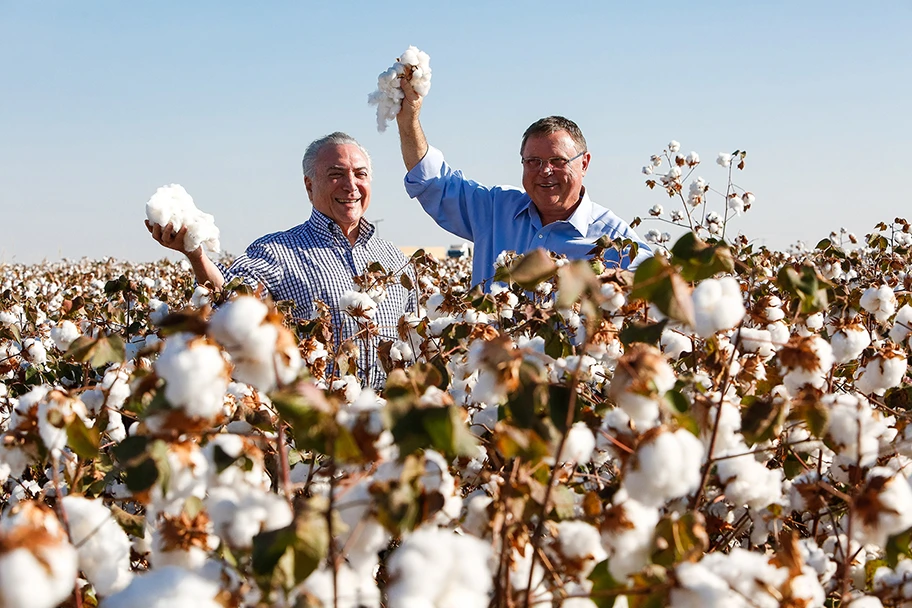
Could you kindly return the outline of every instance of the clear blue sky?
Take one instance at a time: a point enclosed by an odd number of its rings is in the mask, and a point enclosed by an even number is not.
[[[311,213],[300,173],[300,157],[309,140],[338,129],[360,138],[374,156],[375,175],[369,219],[378,220],[382,235],[400,245],[442,245],[458,241],[437,227],[404,192],[395,124],[384,135],[376,132],[374,109],[365,103],[378,75],[411,43],[430,54],[434,80],[422,115],[429,140],[471,178],[490,185],[521,182],[518,145],[525,126],[543,115],[563,114],[581,124],[594,157],[586,182],[592,197],[628,220],[667,198],[644,187],[640,167],[672,138],[704,158],[699,174],[719,186],[724,173],[713,161],[719,151],[749,150],[748,169],[737,181],[757,194],[755,208],[733,226],[768,246],[783,247],[799,239],[815,242],[841,226],[862,235],[877,221],[912,215],[908,165],[912,143],[912,4],[911,0],[773,2],[451,2],[421,3],[71,0],[0,0],[0,262],[31,262],[81,256],[149,260],[164,256],[143,228],[144,203],[160,184],[182,183],[221,228],[223,248],[238,254],[258,236],[300,223]]]

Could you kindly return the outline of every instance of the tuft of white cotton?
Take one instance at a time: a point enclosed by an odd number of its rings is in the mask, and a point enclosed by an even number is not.
[[[592,525],[581,521],[567,520],[559,523],[557,527],[557,538],[561,554],[580,565],[579,571],[580,577],[588,577],[596,565],[608,556],[601,544],[599,531]]]
[[[679,584],[671,590],[668,605],[674,608],[779,608],[781,596],[778,591],[789,579],[788,568],[778,568],[772,564],[767,556],[736,547],[729,554],[719,553],[706,554],[698,563],[685,562],[677,566],[674,575]]]
[[[467,608],[486,608],[490,601],[489,594],[492,584],[492,574],[489,567],[491,544],[471,536],[460,536],[450,531],[432,526],[423,526],[405,539],[389,558],[387,564],[390,582],[387,588],[390,607],[423,606],[441,606]]]
[[[584,422],[577,422],[569,429],[559,460],[562,462],[581,464],[587,464],[592,457],[592,453],[595,447],[595,437],[593,433]]]
[[[231,356],[233,367],[232,375],[237,381],[249,384],[261,391],[268,392],[295,379],[302,364],[301,356],[294,338],[277,319],[270,318],[268,307],[260,299],[250,296],[241,296],[219,308],[211,317],[208,333],[225,348]]]
[[[134,608],[140,606],[144,608],[173,608],[177,607],[210,608],[223,608],[223,604],[216,599],[220,591],[219,584],[178,566],[164,566],[150,570],[144,574],[134,577],[130,585],[118,593],[109,597],[101,604],[102,608]]]
[[[701,441],[687,430],[680,429],[674,432],[661,432],[640,444],[634,456],[628,462],[625,472],[623,487],[631,498],[647,506],[657,507],[665,504],[667,500],[684,496],[695,490],[699,484],[704,453],[704,447]]]
[[[894,320],[894,324],[889,333],[890,339],[897,344],[902,344],[912,332],[912,308],[907,303],[899,309]]]
[[[868,288],[863,294],[860,300],[860,305],[868,312],[872,314],[879,323],[883,323],[896,312],[896,307],[897,301],[893,289],[885,285]]]
[[[863,544],[873,544],[884,547],[888,538],[912,527],[912,488],[904,476],[887,467],[873,467],[868,472],[865,486],[855,503],[859,505],[856,509],[857,522],[853,527],[853,539]]]
[[[373,319],[377,311],[377,303],[369,294],[355,291],[346,291],[341,297],[339,301],[339,308],[350,316],[356,319],[364,319],[368,320]]]
[[[746,312],[738,282],[733,277],[725,277],[721,279],[706,279],[697,286],[692,295],[695,320],[695,331],[701,337],[710,337],[718,331],[736,326],[744,316]]]
[[[377,89],[368,96],[368,103],[377,106],[377,124],[379,132],[385,132],[388,122],[395,119],[401,108],[401,104],[404,94],[401,89],[400,77],[405,75],[417,93],[423,97],[429,93],[431,81],[431,72],[429,55],[413,46],[409,46],[392,66],[378,76]]]
[[[8,607],[53,608],[66,600],[74,590],[78,572],[78,560],[76,550],[69,542],[65,531],[50,509],[32,502],[23,502],[14,509],[11,516],[5,512],[0,528],[0,606]]]
[[[666,392],[675,385],[676,379],[674,371],[657,348],[647,345],[638,343],[629,348],[619,362],[609,386],[608,395],[629,417],[639,432],[656,426],[660,411],[660,401]]]
[[[866,328],[860,324],[851,324],[836,330],[832,335],[830,341],[832,348],[834,357],[837,364],[845,364],[855,359],[870,345],[871,341],[870,335]]]
[[[653,547],[653,539],[659,518],[659,510],[654,507],[645,506],[632,499],[627,499],[610,508],[606,513],[606,521],[602,528],[601,540],[608,554],[610,574],[618,581],[624,581],[628,575],[638,572],[648,563]]]
[[[821,402],[828,414],[827,436],[830,441],[826,444],[831,447],[841,459],[847,463],[865,468],[874,464],[879,454],[879,439],[888,429],[884,422],[874,417],[874,410],[855,394],[829,394],[822,397]]]
[[[180,184],[172,184],[165,186],[159,187],[146,204],[146,214],[149,221],[163,227],[170,223],[176,232],[186,226],[187,230],[183,245],[186,251],[194,251],[202,245],[212,252],[220,252],[219,230],[216,226],[212,215],[200,211],[194,203],[192,198]]]
[[[71,321],[67,320],[63,320],[56,326],[51,329],[50,335],[55,347],[61,351],[66,351],[69,347],[81,334],[77,326]]]
[[[188,417],[213,418],[222,411],[229,380],[226,363],[219,348],[207,341],[189,334],[177,334],[168,338],[161,354],[154,364],[155,372],[166,381],[165,396],[171,405],[184,410]]]
[[[856,373],[855,386],[858,391],[865,394],[883,395],[887,390],[900,384],[907,369],[907,360],[903,351],[886,348],[879,352],[869,360],[867,364]]]
[[[110,510],[99,499],[93,500],[80,496],[70,495],[63,498],[63,507],[68,517],[70,537],[77,549],[79,560],[79,567],[99,595],[107,596],[126,587],[132,579],[130,552],[131,542],[124,531],[113,518]]]

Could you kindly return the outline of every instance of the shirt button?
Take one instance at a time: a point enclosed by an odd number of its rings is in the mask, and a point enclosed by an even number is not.
[[[542,233],[541,235],[540,233],[538,236],[539,239],[542,239],[543,237]]]

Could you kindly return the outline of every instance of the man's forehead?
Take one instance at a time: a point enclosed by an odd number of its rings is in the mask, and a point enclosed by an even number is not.
[[[367,159],[359,147],[353,144],[329,144],[321,148],[316,160],[318,165],[325,170],[336,168],[346,169],[352,169],[367,168],[368,164]]]
[[[541,133],[537,133],[529,136],[525,144],[524,151],[534,147],[540,150],[554,150],[569,147],[575,149],[575,144],[569,133],[565,130],[560,130],[549,134]]]

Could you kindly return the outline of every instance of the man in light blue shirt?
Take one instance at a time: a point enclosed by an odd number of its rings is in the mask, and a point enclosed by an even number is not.
[[[523,190],[505,186],[487,187],[466,178],[448,165],[440,151],[428,145],[419,118],[422,99],[404,77],[401,82],[405,97],[397,117],[403,159],[408,170],[405,180],[406,190],[412,198],[417,198],[427,213],[443,228],[474,243],[473,284],[487,282],[495,274],[494,262],[502,251],[526,252],[541,247],[575,259],[585,258],[600,236],[607,235],[614,240],[629,239],[639,242],[640,250],[635,263],[652,254],[649,248],[624,221],[610,211],[591,200],[582,183],[591,159],[583,134],[574,122],[559,116],[546,117],[534,123],[525,131],[520,148],[523,171]],[[626,269],[632,262],[628,255],[609,250],[605,258]]]

